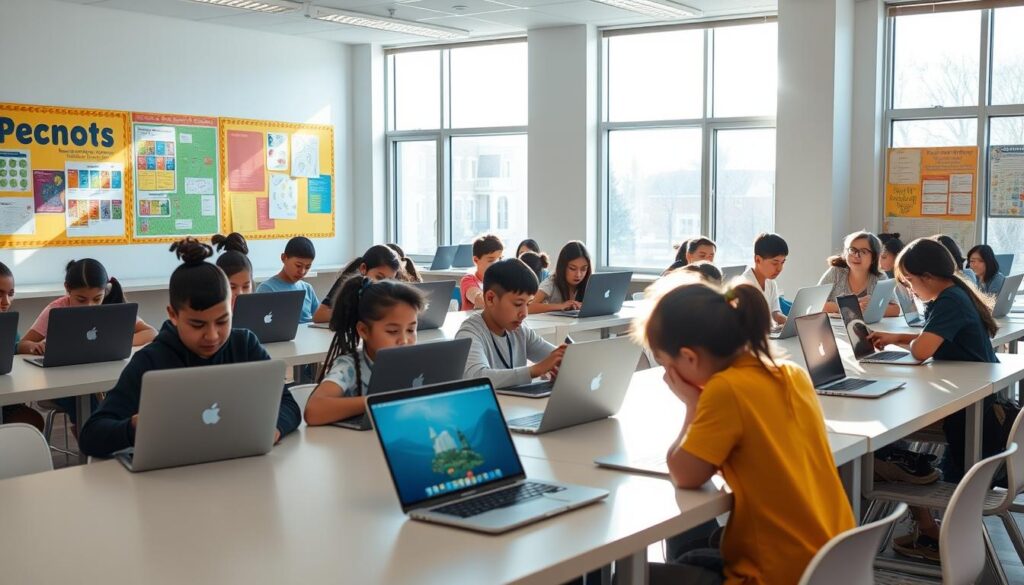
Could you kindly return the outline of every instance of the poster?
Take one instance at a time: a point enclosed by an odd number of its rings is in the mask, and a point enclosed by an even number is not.
[[[269,198],[263,197],[259,197],[255,199],[256,208],[257,224],[257,230],[268,230],[275,229],[276,223],[270,212],[270,207]]]
[[[65,175],[64,170],[34,170],[33,175],[33,185],[35,209],[35,213],[64,213]]]
[[[107,236],[123,235],[125,228],[124,217],[115,219],[112,212],[106,220],[100,215],[101,203],[105,201],[107,206],[123,205],[124,197],[124,167],[114,163],[66,162],[65,173],[67,180],[65,192],[66,203],[65,222],[68,238]]]
[[[315,135],[297,133],[292,135],[292,142],[291,175],[295,177],[318,177],[320,173],[319,161],[320,155],[319,137]]]
[[[297,218],[297,194],[295,180],[284,174],[270,173],[269,203],[269,218],[293,220]]]
[[[27,193],[32,191],[31,155],[28,150],[0,150],[0,192],[10,192]]]
[[[264,139],[262,133],[258,132],[233,130],[227,132],[227,161],[228,189],[235,192],[266,192],[265,174]]]
[[[36,231],[34,204],[32,198],[20,197],[0,197],[0,235],[34,235]]]
[[[267,169],[271,171],[287,171],[289,159],[288,142],[288,135],[285,133],[279,133],[269,132],[267,135]]]
[[[966,251],[978,243],[976,222],[944,219],[897,217],[887,217],[883,224],[883,232],[889,233],[898,232],[904,242],[909,242],[917,238],[933,236],[939,234],[949,235],[958,243],[962,250]]]
[[[136,159],[136,192],[165,192],[174,190],[176,167],[176,134],[175,127],[146,125],[135,123],[134,128],[134,151]]]
[[[945,147],[941,148],[899,148],[889,149],[885,193],[885,218],[925,218],[939,220],[954,220],[973,223],[976,218],[976,206],[978,154],[978,147]]]
[[[994,146],[990,147],[989,166],[989,214],[993,217],[1024,217],[1024,144],[1013,146]]]
[[[321,175],[320,177],[308,179],[308,213],[325,214],[331,213],[333,196],[332,183],[332,179],[331,175]]]

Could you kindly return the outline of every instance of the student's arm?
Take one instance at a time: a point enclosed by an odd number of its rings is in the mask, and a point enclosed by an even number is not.
[[[829,267],[819,280],[817,285],[831,284],[833,287],[829,295],[829,300],[823,305],[823,312],[835,314],[839,312],[838,306],[834,299],[835,299],[835,287],[837,275],[836,267]]]
[[[28,354],[43,355],[45,351],[45,338],[38,332],[31,328],[17,345],[17,353],[22,354]]]
[[[780,311],[774,311],[772,314],[772,318],[775,323],[779,325],[784,325],[787,321],[787,317]]]
[[[285,386],[282,393],[276,427],[275,443],[283,437],[297,429],[302,419],[302,414],[291,392]],[[271,357],[253,332],[245,330],[247,355],[250,361],[270,361]]]
[[[495,388],[503,388],[527,384],[532,381],[531,366],[525,366],[508,369],[501,367],[493,367],[483,347],[483,341],[471,332],[461,330],[455,335],[456,339],[465,338],[471,339],[472,341],[465,368],[465,379],[487,377]]]
[[[557,347],[545,340],[531,329],[524,325],[523,329],[526,341],[526,354],[529,361],[534,362],[530,369],[531,377],[536,378],[553,371],[561,364],[567,346],[564,344]]]
[[[530,314],[537,314],[555,311],[572,310],[580,309],[581,303],[574,300],[567,301],[563,303],[554,304],[550,303],[543,303],[549,296],[543,291],[539,291],[535,297],[534,301],[528,307]]]
[[[135,438],[135,426],[133,417],[138,413],[142,374],[151,368],[150,361],[145,354],[140,353],[135,355],[122,372],[115,386],[107,394],[97,410],[89,417],[80,431],[78,439],[80,450],[86,455],[98,457],[108,457],[115,452],[133,446]]]
[[[135,332],[133,338],[133,346],[138,347],[149,343],[155,339],[157,335],[157,330],[141,319],[136,319]]]
[[[465,292],[466,300],[472,304],[474,308],[482,308],[484,304],[484,296],[483,292],[479,287],[474,285],[467,288]]]
[[[674,393],[687,407],[687,412],[680,435],[681,439],[672,444],[668,453],[667,462],[671,478],[677,487],[685,489],[696,489],[705,484],[724,463],[742,435],[742,421],[730,386],[711,383],[701,391],[680,379],[670,367],[666,371],[665,380]]]
[[[363,414],[366,410],[366,398],[362,396],[344,396],[344,390],[334,382],[325,380],[318,385],[309,398],[304,415],[307,425],[324,425]]]
[[[332,308],[326,304],[327,299],[324,300],[317,308],[313,315],[312,319],[314,323],[325,323],[329,322],[332,316],[333,312]]]
[[[895,303],[890,302],[887,306],[883,316],[888,317],[898,317],[901,313],[899,305]]]

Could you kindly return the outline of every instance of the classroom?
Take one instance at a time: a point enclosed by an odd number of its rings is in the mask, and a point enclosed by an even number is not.
[[[1024,5],[1018,0],[0,0],[0,573],[0,584],[218,584],[817,585],[1024,584],[1024,293]]]

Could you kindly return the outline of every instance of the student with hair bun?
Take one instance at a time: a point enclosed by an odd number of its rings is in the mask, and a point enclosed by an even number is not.
[[[397,279],[404,282],[419,283],[424,281],[418,270],[414,261],[406,256],[404,250],[397,244],[388,242],[387,247],[393,250],[400,260],[401,266],[396,276]]]
[[[223,270],[229,281],[233,307],[238,295],[253,293],[253,271],[251,263],[248,257],[248,247],[245,238],[237,232],[232,232],[226,236],[219,234],[212,236],[211,241],[213,245],[221,254],[216,261],[216,265]]]

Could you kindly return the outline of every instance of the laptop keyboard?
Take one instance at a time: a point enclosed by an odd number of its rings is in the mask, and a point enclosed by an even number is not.
[[[874,383],[874,380],[870,380],[854,378],[848,378],[823,388],[827,390],[831,391],[835,390],[852,391],[861,389]]]
[[[522,394],[536,396],[546,395],[551,393],[553,388],[553,381],[546,381],[542,382],[502,389],[507,392],[514,392],[518,394]]]
[[[543,413],[538,413],[536,414],[517,418],[508,420],[508,424],[510,427],[529,428],[539,428],[539,427],[544,415]]]
[[[878,352],[867,357],[874,361],[895,361],[904,358],[907,354],[906,352],[896,351],[885,351],[881,352]]]
[[[462,518],[468,518],[498,509],[508,507],[541,497],[544,494],[565,491],[565,487],[529,482],[521,484],[437,508],[432,511]]]

